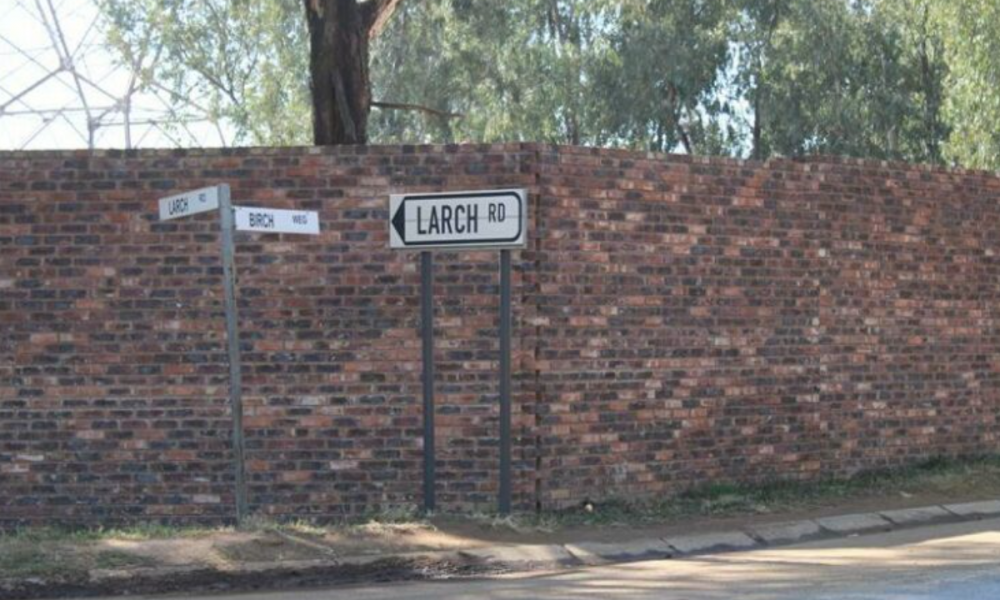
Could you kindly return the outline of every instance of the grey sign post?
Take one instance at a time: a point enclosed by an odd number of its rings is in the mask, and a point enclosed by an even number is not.
[[[509,249],[502,249],[500,253],[500,391],[500,467],[498,508],[501,514],[506,515],[511,512],[512,481],[511,466],[511,430],[512,426],[511,387],[511,257]]]
[[[496,249],[500,251],[500,368],[499,399],[500,403],[499,512],[508,515],[511,510],[512,484],[511,461],[512,412],[511,403],[511,249],[524,248],[527,238],[527,190],[478,191],[431,194],[400,194],[390,196],[389,228],[390,246],[395,249],[421,250],[421,313],[422,329],[424,452],[424,509],[430,513],[436,506],[434,418],[433,258],[430,249]]]
[[[220,220],[226,330],[229,371],[229,400],[231,409],[236,513],[237,523],[242,524],[248,515],[248,498],[246,482],[240,347],[238,324],[234,232],[239,231],[313,234],[319,234],[318,214],[314,212],[232,206],[230,186],[223,184],[159,199],[160,220],[172,220],[218,209]]]
[[[229,374],[229,393],[232,421],[232,441],[234,460],[235,494],[238,523],[243,523],[248,513],[248,502],[245,475],[245,446],[243,432],[242,380],[236,294],[236,277],[234,235],[234,213],[231,203],[229,185],[224,184],[219,187],[219,206],[224,288],[224,296]]]
[[[433,274],[433,252],[426,250],[421,252],[422,361],[423,406],[424,464],[424,508],[426,512],[432,512],[436,509],[435,484],[435,424],[433,416],[435,412],[434,387]]]

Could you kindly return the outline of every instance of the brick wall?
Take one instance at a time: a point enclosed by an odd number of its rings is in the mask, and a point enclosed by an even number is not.
[[[621,152],[565,149],[545,155],[540,165],[540,220],[538,345],[539,401],[544,502],[571,504],[585,494],[647,496],[710,481],[757,481],[775,478],[809,478],[905,464],[932,456],[995,452],[1000,392],[1000,259],[1000,179],[990,175],[847,160],[755,163],[721,160],[650,157]]]
[[[232,515],[230,436],[216,215],[158,223],[156,197],[226,181],[237,204],[319,210],[323,233],[318,237],[237,235],[250,499],[253,511],[270,515],[345,516],[421,501],[421,423],[418,258],[386,248],[389,192],[524,187],[531,191],[531,243],[515,254],[515,501],[521,508],[566,506],[586,498],[651,497],[708,481],[814,477],[912,462],[925,457],[996,452],[1000,336],[994,298],[1000,296],[999,178],[988,174],[849,160],[747,162],[517,144],[511,145],[0,154],[0,523],[137,519],[216,520]],[[439,501],[447,509],[485,509],[495,501],[497,460],[497,259],[488,253],[442,253],[436,257]]]

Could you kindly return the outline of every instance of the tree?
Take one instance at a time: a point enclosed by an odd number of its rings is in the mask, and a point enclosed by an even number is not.
[[[946,47],[950,69],[947,84],[946,116],[954,128],[946,146],[946,155],[957,163],[971,167],[1000,169],[1000,5],[994,0],[951,0],[941,4],[940,16],[946,33]]]
[[[405,4],[380,40],[373,61],[375,87],[380,93],[466,115],[452,121],[394,113],[380,113],[374,120],[375,135],[380,140],[467,141],[526,140],[573,144],[620,145],[657,150],[728,151],[725,127],[715,127],[714,116],[725,107],[717,100],[716,72],[726,62],[726,0],[509,0],[503,3],[462,0],[437,0]]]
[[[236,125],[242,141],[267,144],[306,142],[311,114],[315,143],[539,141],[758,157],[820,153],[933,162],[949,159],[986,167],[1000,162],[1000,58],[1000,9],[994,0],[631,0],[421,0],[102,0],[116,25],[114,40],[127,62],[156,53],[156,67],[145,71],[148,83],[169,87],[177,97],[207,98],[213,110]]]
[[[752,117],[752,157],[817,153],[941,162],[941,144],[949,132],[942,115],[945,73],[942,40],[931,18],[930,0],[757,0],[743,0],[734,31],[738,46],[737,82],[748,101]]]
[[[873,0],[857,14],[861,29],[861,43],[855,55],[866,109],[861,115],[865,122],[867,134],[849,151],[856,155],[907,160],[917,162],[941,163],[944,159],[942,146],[949,136],[950,129],[944,114],[945,86],[948,68],[945,56],[943,34],[935,16],[935,0]]]
[[[356,0],[304,0],[310,42],[309,65],[312,105],[313,138],[316,145],[365,144],[368,138],[368,120],[372,105],[371,86],[369,74],[369,44],[382,30],[402,0],[369,0],[360,3]]]
[[[725,0],[628,0],[620,3],[617,26],[609,33],[612,52],[605,53],[596,75],[595,102],[607,136],[599,141],[660,151],[683,150],[688,153],[730,153],[736,144],[736,134],[726,116],[733,110],[725,88],[724,70],[729,59],[728,23],[732,16],[731,3]]]
[[[422,142],[451,142],[455,140],[455,120],[444,115],[450,111],[460,111],[469,108],[463,101],[467,97],[467,90],[456,87],[457,78],[453,74],[454,62],[452,58],[454,51],[449,30],[448,16],[449,2],[403,2],[383,34],[372,43],[371,69],[373,94],[378,97],[388,97],[404,103],[415,103],[441,109],[441,114],[423,113],[412,111],[373,111],[370,126],[370,139],[389,143],[399,141]]]
[[[435,118],[417,120],[411,115],[379,114],[376,124],[381,139],[399,139],[401,134],[429,141],[471,140],[531,140],[564,143],[585,143],[596,138],[588,111],[595,99],[590,78],[597,58],[607,49],[598,27],[610,27],[614,21],[604,13],[610,2],[603,0],[511,0],[502,3],[465,0],[437,0],[407,5],[380,42],[374,61],[376,88],[387,94],[465,116],[447,123]]]
[[[368,63],[370,42],[384,27],[402,0],[237,0],[101,0],[102,10],[111,23],[110,42],[127,64],[143,53],[158,52],[161,58],[145,73],[146,84],[166,87],[174,96],[206,98],[216,116],[225,118],[236,127],[237,140],[266,144],[302,143],[307,139],[303,125],[312,113],[314,144],[366,143],[369,112],[374,104],[390,109],[424,110],[419,106],[372,102]]]

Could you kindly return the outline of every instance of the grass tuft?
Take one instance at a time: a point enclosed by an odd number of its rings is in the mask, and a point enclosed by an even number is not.
[[[138,541],[160,539],[195,538],[232,530],[226,527],[183,527],[163,525],[154,523],[142,523],[123,527],[72,528],[55,526],[23,528],[4,533],[0,531],[0,542],[58,543],[62,542],[75,543],[94,542],[111,539]]]

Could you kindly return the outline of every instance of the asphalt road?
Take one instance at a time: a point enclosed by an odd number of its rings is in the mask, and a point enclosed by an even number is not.
[[[554,573],[538,573],[487,580],[399,584],[314,591],[249,594],[238,596],[239,600],[408,600],[527,599],[550,600],[578,599],[707,600],[793,600],[996,600],[1000,599],[1000,519],[927,528],[812,543],[778,549],[752,551],[689,559],[646,562]]]

